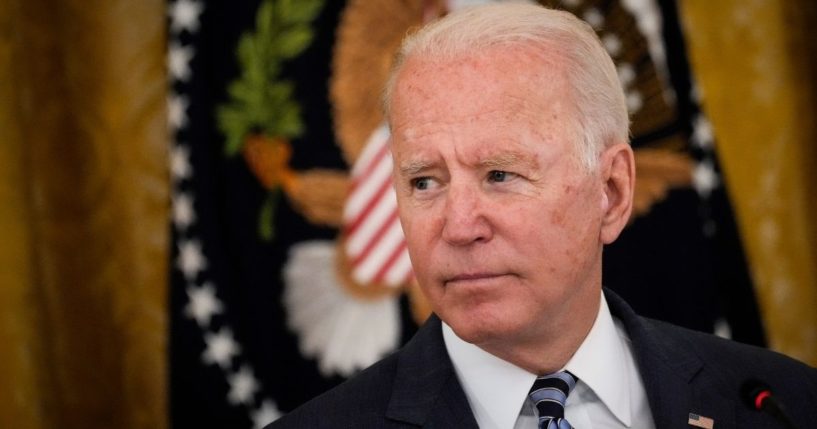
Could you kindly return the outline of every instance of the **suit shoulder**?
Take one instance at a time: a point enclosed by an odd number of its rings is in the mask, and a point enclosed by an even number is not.
[[[297,428],[308,427],[316,428],[327,427],[340,427],[337,422],[347,422],[352,427],[381,427],[390,398],[396,370],[398,354],[392,354],[369,367],[337,386],[303,404],[265,428],[268,429]]]
[[[703,359],[708,363],[713,360],[731,364],[735,363],[731,358],[737,358],[749,365],[757,366],[761,368],[768,368],[768,365],[779,366],[793,370],[799,369],[817,376],[817,370],[797,360],[783,354],[761,347],[741,343],[711,334],[700,332],[670,324],[662,321],[644,318],[644,320],[664,338],[674,338],[684,342]]]
[[[650,319],[645,319],[652,330],[667,342],[667,350],[677,347],[687,348],[696,354],[710,370],[715,370],[722,378],[741,379],[757,378],[771,381],[784,386],[797,384],[810,390],[813,397],[817,402],[817,369],[790,357],[771,350],[726,339],[710,334],[700,332]]]

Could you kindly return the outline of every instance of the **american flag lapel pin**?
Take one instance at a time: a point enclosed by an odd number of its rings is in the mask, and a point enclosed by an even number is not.
[[[700,428],[707,429],[713,429],[714,425],[714,419],[706,417],[693,413],[689,413],[688,421],[688,425]]]

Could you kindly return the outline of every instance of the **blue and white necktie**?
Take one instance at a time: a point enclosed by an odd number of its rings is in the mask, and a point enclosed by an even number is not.
[[[564,409],[567,397],[572,389],[574,388],[577,381],[576,377],[566,371],[538,377],[534,383],[529,394],[530,398],[535,405],[538,412],[539,429],[574,429],[564,417]]]

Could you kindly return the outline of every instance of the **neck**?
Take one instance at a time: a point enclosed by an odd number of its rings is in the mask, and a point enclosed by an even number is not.
[[[538,332],[525,341],[512,344],[505,343],[501,341],[476,345],[482,349],[533,374],[542,375],[554,373],[563,368],[585,340],[595,321],[599,311],[601,295],[598,288],[589,288],[588,293],[593,295],[574,300],[578,305],[567,305],[561,315],[554,317],[561,323],[551,323],[546,332]]]

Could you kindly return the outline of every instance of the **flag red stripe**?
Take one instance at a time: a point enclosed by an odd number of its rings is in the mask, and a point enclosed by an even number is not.
[[[346,230],[348,236],[352,235],[367,217],[377,204],[383,197],[391,186],[391,180],[384,180],[379,189],[374,193],[366,206],[348,226]]]
[[[382,147],[360,175],[353,177],[352,182],[350,186],[350,193],[356,190],[360,184],[366,181],[376,169],[388,151],[388,145],[384,144]]]
[[[400,255],[406,248],[406,240],[401,240],[399,244],[394,249],[389,257],[378,272],[374,278],[375,282],[383,282],[385,276],[388,271],[394,264],[397,260]]]
[[[375,246],[380,242],[382,237],[385,235],[389,228],[393,226],[397,219],[398,213],[397,209],[395,208],[390,215],[389,215],[370,239],[362,251],[357,255],[352,255],[354,258],[352,262],[353,267],[357,267],[364,260]]]

